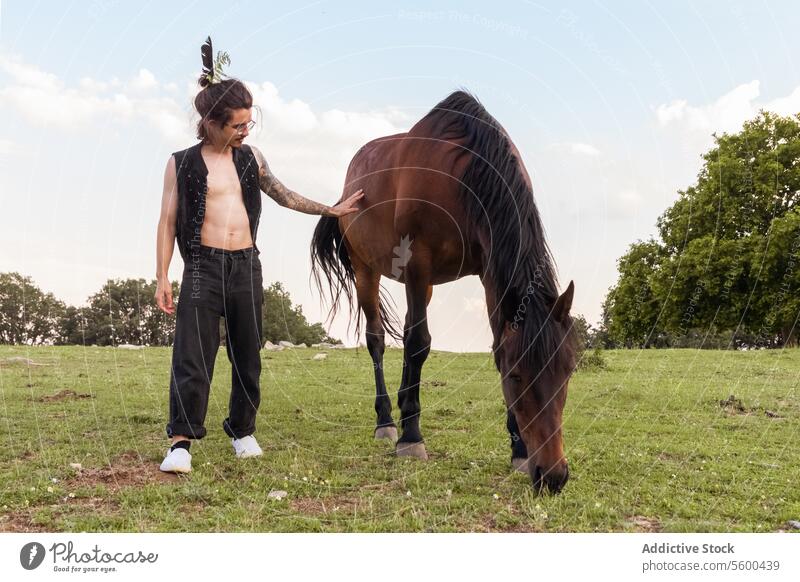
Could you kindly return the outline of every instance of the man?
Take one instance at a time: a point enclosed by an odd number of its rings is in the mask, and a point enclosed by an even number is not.
[[[157,240],[157,306],[164,312],[177,315],[170,384],[170,417],[166,432],[173,442],[159,469],[166,472],[185,473],[191,470],[190,442],[206,435],[204,424],[215,359],[219,346],[219,317],[225,317],[227,354],[232,366],[232,386],[228,416],[222,426],[231,439],[236,457],[245,458],[263,454],[253,435],[260,394],[263,282],[256,237],[261,208],[260,189],[283,207],[312,215],[339,216],[358,211],[361,190],[332,208],[308,199],[285,187],[272,173],[259,149],[242,144],[254,124],[251,114],[252,96],[242,82],[234,79],[221,80],[207,65],[200,79],[202,89],[194,101],[201,118],[197,128],[199,143],[170,157],[166,167]],[[168,271],[176,237],[185,266],[177,309],[174,305]]]

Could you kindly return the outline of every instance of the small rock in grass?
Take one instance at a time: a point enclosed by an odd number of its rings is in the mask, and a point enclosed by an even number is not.
[[[81,470],[82,468],[82,464],[80,463],[70,463],[70,468],[77,470]]]
[[[312,359],[317,361],[326,359],[327,355],[328,354],[323,353],[319,353],[315,355],[314,355]]]
[[[268,499],[279,500],[277,501],[281,500],[289,494],[286,491],[282,490],[272,490],[268,495]]]
[[[800,521],[796,520],[789,520],[788,523],[789,526],[795,529],[796,529],[800,530]]]

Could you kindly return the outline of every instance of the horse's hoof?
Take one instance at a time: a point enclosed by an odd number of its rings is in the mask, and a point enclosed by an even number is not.
[[[529,463],[528,463],[529,459],[523,458],[512,458],[512,466],[515,471],[526,474],[529,474],[529,469],[528,471]]]
[[[398,439],[398,432],[396,426],[386,426],[384,427],[379,427],[375,429],[374,437],[376,440],[380,440],[385,439],[390,440],[393,445],[397,443]]]
[[[428,457],[425,446],[423,442],[413,443],[407,443],[399,442],[396,447],[396,453],[398,457],[414,457],[423,460],[427,460]]]

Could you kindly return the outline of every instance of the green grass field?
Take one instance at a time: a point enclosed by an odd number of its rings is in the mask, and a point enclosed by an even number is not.
[[[229,397],[230,367],[223,348],[218,355],[207,424],[209,435],[192,446],[194,471],[187,477],[169,477],[157,470],[168,443],[164,433],[171,349],[155,348],[133,351],[110,348],[1,346],[0,357],[0,531],[671,531],[778,531],[800,516],[800,350],[739,353],[685,350],[607,352],[606,370],[580,371],[572,378],[565,416],[565,448],[572,476],[561,496],[535,497],[526,476],[511,471],[499,378],[489,354],[432,353],[423,372],[422,425],[430,461],[394,457],[387,441],[373,441],[373,368],[366,349],[330,350],[325,361],[312,361],[315,349],[264,352],[263,395],[257,436],[266,454],[258,459],[236,460],[221,427]],[[394,401],[400,376],[401,351],[393,348],[386,355],[387,380]],[[271,490],[285,490],[289,495],[278,501],[267,498]],[[28,357],[41,366],[7,361],[14,357]]]

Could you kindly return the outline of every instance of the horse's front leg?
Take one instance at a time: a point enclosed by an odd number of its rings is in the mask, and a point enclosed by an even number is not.
[[[514,413],[510,408],[507,412],[507,428],[509,432],[511,442],[512,458],[512,467],[517,471],[527,474],[529,473],[528,462],[528,455],[526,446],[521,436]]]

